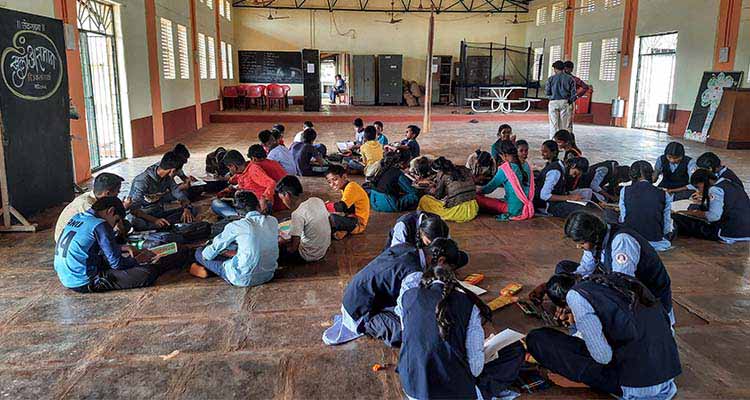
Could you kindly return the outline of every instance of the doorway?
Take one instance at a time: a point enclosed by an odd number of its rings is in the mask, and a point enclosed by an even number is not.
[[[336,82],[335,78],[337,74],[341,74],[346,86],[345,93],[336,97],[336,104],[348,104],[349,100],[349,89],[350,83],[348,79],[349,75],[349,57],[347,53],[335,51],[320,51],[320,77],[322,105],[332,105],[329,96],[329,90],[333,87]]]
[[[77,0],[77,14],[80,39],[80,49],[83,77],[84,94],[90,158],[92,171],[100,169],[125,158],[120,96],[115,28],[115,14],[114,5],[95,0]]]
[[[639,37],[638,67],[635,88],[635,101],[632,127],[637,128],[666,132],[668,128],[668,122],[657,122],[658,109],[660,104],[671,104],[672,98],[676,59],[676,49],[678,36],[676,32],[656,35],[645,36]]]

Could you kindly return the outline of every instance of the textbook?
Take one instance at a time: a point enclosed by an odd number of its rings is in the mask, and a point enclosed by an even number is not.
[[[505,329],[499,333],[490,335],[484,342],[484,346],[485,364],[495,360],[498,356],[498,352],[504,348],[524,338],[525,335],[511,329]]]
[[[686,200],[682,200],[674,201],[672,202],[671,207],[672,212],[688,211],[690,205],[693,204],[692,200],[688,199],[684,199]]]
[[[177,243],[175,242],[165,244],[147,249],[157,255],[166,256],[177,253]]]

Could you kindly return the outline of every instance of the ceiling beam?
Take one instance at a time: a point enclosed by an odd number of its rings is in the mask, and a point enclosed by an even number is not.
[[[528,13],[528,5],[530,0],[502,0],[502,4],[499,0],[451,0],[444,4],[443,0],[428,0],[430,5],[421,9],[412,6],[412,0],[399,0],[399,8],[392,11],[399,13],[407,13],[411,12],[422,13],[429,13],[433,11],[439,13],[488,13],[492,14],[499,13]],[[345,4],[340,4],[339,0],[269,0],[256,2],[256,0],[233,0],[233,7],[244,8],[291,10],[297,9],[306,10],[313,10],[333,12],[337,11],[344,12],[391,12],[391,8],[385,8],[379,4],[375,6],[368,0],[359,0],[355,3],[349,2]]]

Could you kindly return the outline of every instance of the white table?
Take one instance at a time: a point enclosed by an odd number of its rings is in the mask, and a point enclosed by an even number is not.
[[[500,111],[504,113],[521,112],[527,112],[530,108],[532,103],[540,100],[536,99],[522,98],[512,100],[508,98],[514,90],[520,90],[524,91],[528,88],[519,86],[501,87],[479,87],[479,97],[464,99],[469,102],[473,111],[477,113],[492,113]],[[490,101],[490,109],[477,109],[475,104],[482,101]],[[526,103],[526,108],[522,110],[513,110],[511,105]]]

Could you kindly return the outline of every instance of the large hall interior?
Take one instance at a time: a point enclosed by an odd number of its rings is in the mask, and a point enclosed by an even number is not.
[[[750,399],[750,204],[750,113],[750,0],[6,0],[0,6],[0,398],[33,399]]]

